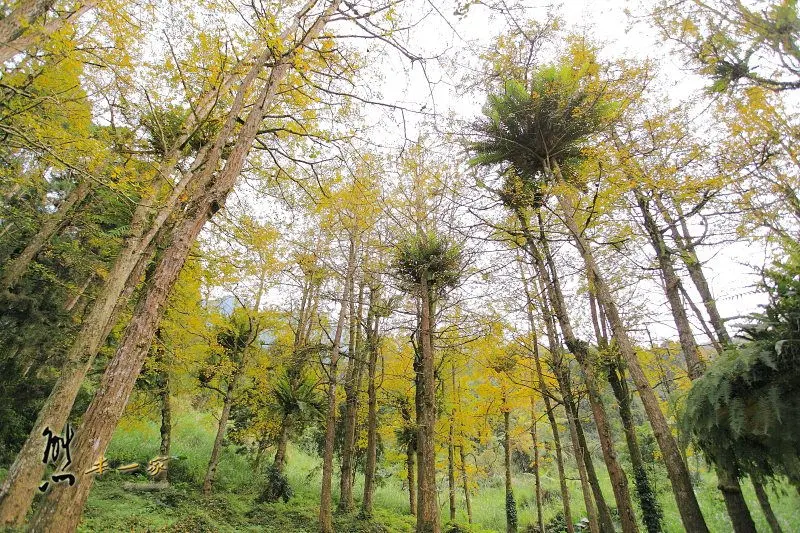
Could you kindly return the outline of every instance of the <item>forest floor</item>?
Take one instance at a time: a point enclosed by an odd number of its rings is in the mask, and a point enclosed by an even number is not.
[[[177,419],[174,427],[171,453],[181,458],[170,463],[171,485],[166,489],[150,492],[131,490],[132,485],[150,483],[144,475],[108,472],[96,481],[83,516],[79,532],[127,531],[136,532],[232,532],[262,531],[286,533],[316,533],[321,469],[320,459],[296,447],[291,447],[287,476],[295,493],[288,503],[257,503],[256,499],[263,486],[263,476],[254,473],[251,463],[232,446],[226,447],[221,461],[213,494],[204,498],[200,489],[213,438],[214,420],[206,414],[184,411]],[[376,490],[374,518],[370,521],[359,520],[357,513],[335,515],[335,530],[344,533],[413,532],[414,520],[408,513],[408,494],[393,472],[379,471],[385,478]],[[136,421],[126,417],[120,425],[107,454],[111,464],[133,462],[145,463],[158,453],[158,425],[151,421]],[[499,475],[496,483],[483,482],[472,496],[473,526],[467,530],[463,496],[459,493],[457,522],[463,528],[444,530],[480,533],[505,530],[504,491]],[[711,533],[727,533],[731,529],[721,496],[716,488],[716,479],[700,462],[696,490]],[[772,504],[785,532],[800,531],[800,496],[787,486],[770,487]],[[521,533],[535,520],[535,506],[532,496],[533,478],[530,474],[515,477],[515,492]],[[657,484],[664,513],[665,533],[683,532],[677,509],[666,485],[666,476],[662,475]],[[544,518],[546,523],[557,519],[561,505],[556,478],[544,477],[545,496]],[[744,491],[759,532],[769,531],[749,482],[744,482]],[[578,482],[571,481],[573,519],[578,522],[584,511]],[[447,492],[440,493],[442,521],[447,522]],[[607,478],[601,478],[608,501],[613,502]],[[358,507],[361,486],[358,482],[355,491]]]

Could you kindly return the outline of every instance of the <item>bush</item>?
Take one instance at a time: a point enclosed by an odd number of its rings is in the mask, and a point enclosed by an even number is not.
[[[295,494],[286,476],[273,465],[270,465],[266,470],[267,479],[265,488],[260,495],[256,498],[257,503],[271,503],[276,502],[281,499],[286,503]]]

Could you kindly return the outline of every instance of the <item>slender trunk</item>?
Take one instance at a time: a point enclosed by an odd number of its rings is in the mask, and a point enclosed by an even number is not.
[[[667,222],[676,245],[681,252],[680,256],[702,300],[712,326],[717,336],[718,341],[724,346],[730,344],[731,340],[720,314],[699,260],[687,226],[686,220],[677,202],[675,204],[679,216],[682,233],[678,229],[677,225],[660,199],[656,196],[656,202],[662,214]]]
[[[558,195],[558,200],[568,228],[587,267],[592,273],[596,287],[596,295],[606,312],[621,353],[626,361],[659,445],[685,529],[692,533],[707,533],[708,529],[693,490],[688,470],[651,386],[641,367],[629,336],[618,310],[616,302],[594,258],[592,251],[574,219],[574,208],[571,201],[563,193]]]
[[[648,477],[636,434],[631,408],[631,398],[625,377],[623,365],[616,354],[609,353],[609,346],[607,334],[605,314],[602,308],[598,308],[594,292],[594,284],[591,272],[587,270],[587,278],[589,290],[590,313],[599,348],[608,360],[606,363],[608,380],[618,404],[618,408],[631,461],[637,493],[642,514],[643,522],[648,533],[661,533],[663,514],[655,492]]]
[[[354,508],[353,489],[353,483],[355,470],[354,465],[357,420],[358,414],[358,401],[363,371],[363,363],[360,336],[364,289],[365,285],[361,284],[357,303],[351,297],[350,314],[350,324],[348,354],[349,359],[344,388],[345,392],[344,437],[341,451],[342,455],[340,478],[340,498],[338,506],[339,511],[348,512]],[[351,287],[352,295],[355,287]]]
[[[64,307],[64,311],[68,312],[72,312],[80,299],[86,291],[91,284],[95,278],[95,274],[96,273],[92,272],[78,290],[76,294],[66,303]]]
[[[420,437],[417,444],[422,453],[422,462],[419,473],[422,479],[420,485],[420,504],[418,510],[417,525],[416,529],[417,533],[440,533],[439,510],[436,485],[435,454],[435,425],[436,421],[435,374],[435,365],[432,339],[434,334],[432,294],[427,282],[426,274],[422,274],[420,288],[421,303],[420,330],[422,359],[421,363],[422,371],[422,385]]]
[[[348,306],[348,301],[351,295],[350,291],[356,265],[356,241],[355,228],[353,228],[350,240],[347,268],[343,284],[341,304],[327,371],[328,376],[327,393],[327,407],[325,439],[323,458],[323,464],[321,498],[319,518],[321,533],[333,533],[332,516],[332,485],[333,461],[335,438],[337,369],[340,352],[340,347]]]
[[[533,335],[533,356],[540,392],[544,400],[546,413],[552,433],[552,441],[554,446],[565,520],[568,533],[574,533],[574,526],[572,521],[569,490],[567,486],[563,460],[563,456],[559,432],[551,401],[551,395],[543,374],[533,312],[533,300],[526,276],[522,273],[522,280],[527,302],[526,308],[528,317],[530,330]],[[554,341],[556,337],[552,317],[546,296],[543,292],[540,299],[542,316],[544,320],[548,337]],[[536,287],[536,278],[532,281]],[[555,349],[554,343],[550,348]],[[531,236],[529,243],[533,242]],[[538,263],[535,268],[539,270]]]
[[[704,373],[705,366],[699,357],[699,350],[694,339],[685,309],[681,300],[680,289],[681,282],[676,273],[662,234],[653,217],[646,198],[639,190],[633,190],[640,210],[644,219],[644,225],[655,251],[664,282],[664,289],[678,332],[680,342],[690,379],[696,379]]]
[[[244,369],[244,361],[242,361],[237,368],[228,385],[224,399],[222,411],[219,418],[217,431],[212,448],[211,454],[203,484],[202,490],[205,497],[211,495],[212,486],[216,473],[223,441],[233,402],[233,398],[241,375]]]
[[[578,471],[586,510],[589,521],[590,531],[593,533],[600,533],[600,526],[596,509],[592,498],[592,489],[589,483],[585,460],[584,456],[586,451],[581,445],[577,432],[577,422],[575,417],[574,400],[573,400],[568,379],[563,368],[554,368],[561,391],[568,422],[569,431],[572,443],[573,454],[575,459],[576,467]]]
[[[662,529],[662,520],[663,514],[654,489],[649,479],[637,437],[631,407],[631,399],[621,366],[621,361],[614,364],[610,364],[608,368],[608,379],[618,404],[618,408],[629,453],[633,470],[635,483],[644,524],[649,533],[660,533]]]
[[[454,521],[456,517],[456,509],[455,496],[456,492],[455,483],[455,464],[454,466],[455,456],[454,450],[455,444],[455,420],[456,412],[455,405],[453,405],[450,412],[448,439],[448,482],[449,504],[449,516],[451,521]],[[455,397],[455,367],[451,362],[451,377],[452,389],[451,394]]]
[[[758,480],[751,478],[752,482],[758,500],[767,521],[771,529],[772,533],[782,533],[782,529],[778,520],[772,509],[768,495],[763,484]]]
[[[516,533],[517,529],[517,510],[513,492],[511,470],[511,449],[510,426],[510,413],[508,407],[504,405],[503,411],[504,429],[504,455],[505,477],[505,487],[506,499],[505,503],[506,513],[507,533]],[[505,398],[505,391],[504,394],[504,404],[506,403]]]
[[[416,468],[417,472],[416,481],[416,507],[417,513],[415,516],[419,517],[419,513],[422,507],[422,486],[424,477],[423,468],[423,452],[420,445],[422,437],[423,415],[423,390],[424,388],[422,370],[421,333],[421,326],[416,333],[417,341],[414,357],[415,389],[415,436]]]
[[[377,406],[376,373],[378,352],[379,348],[378,343],[379,320],[375,313],[375,309],[377,297],[376,289],[370,289],[370,305],[367,323],[367,349],[369,354],[368,369],[368,398],[367,441],[364,487],[364,494],[361,513],[365,517],[371,517],[373,508],[374,481],[377,456]],[[413,455],[407,455],[412,461],[409,467],[409,475],[413,475]],[[410,487],[413,485],[409,479]]]
[[[544,528],[542,502],[542,495],[541,478],[539,468],[539,455],[537,431],[535,400],[532,394],[530,399],[531,407],[531,427],[530,431],[532,440],[532,447],[534,459],[533,461],[535,484],[536,514],[537,518],[537,524],[541,532],[544,532]]]
[[[160,456],[169,457],[170,452],[172,427],[171,414],[170,383],[170,375],[169,370],[165,367],[166,363],[166,350],[163,344],[159,328],[156,334],[158,353],[161,365],[159,383],[159,393],[161,405],[161,421],[160,432],[161,440],[159,450]],[[167,480],[168,476],[169,461],[167,461],[164,468],[157,476],[157,480]]]
[[[60,204],[55,212],[46,216],[41,226],[19,255],[4,266],[2,278],[0,278],[0,290],[9,290],[15,287],[26,271],[31,263],[50,239],[68,222],[75,209],[83,202],[90,192],[90,184],[88,179],[82,179]]]
[[[603,495],[586,439],[582,424],[579,415],[577,402],[573,402],[572,408],[575,422],[578,440],[579,444],[583,451],[583,457],[585,464],[590,487],[591,487],[598,513],[599,522],[601,531],[614,531],[613,520],[610,511]]]
[[[718,488],[722,492],[728,514],[731,520],[734,532],[737,533],[756,533],[756,528],[742,493],[740,484],[735,472],[735,468],[731,468],[731,465],[717,464]]]
[[[114,357],[106,369],[99,388],[84,417],[81,431],[76,434],[73,457],[74,471],[85,472],[105,450],[139,373],[169,292],[174,284],[196,238],[206,221],[221,208],[243,165],[268,105],[276,93],[280,82],[286,77],[293,62],[294,54],[290,52],[282,56],[272,69],[263,90],[256,100],[239,132],[239,137],[227,160],[224,168],[208,185],[201,196],[193,198],[172,232],[172,239],[158,263],[152,281],[143,294]],[[56,523],[59,531],[70,531],[76,528],[92,483],[92,477],[81,476],[73,487],[66,490],[57,487],[47,496],[35,518],[33,528],[37,531],[52,531]],[[339,0],[334,0],[306,31],[294,50],[307,45],[316,38],[327,20],[339,5]],[[287,40],[316,2],[310,1],[281,36]],[[33,491],[42,474],[40,470],[30,490]],[[81,385],[79,380],[74,390]]]
[[[467,512],[468,522],[471,526],[473,520],[471,502],[469,487],[469,482],[466,469],[466,459],[463,444],[463,433],[461,436],[462,443],[459,447],[460,461],[460,470],[465,500],[465,504]]]
[[[705,366],[699,358],[699,351],[695,341],[687,315],[680,298],[680,281],[675,272],[662,235],[649,210],[647,200],[641,192],[636,190],[635,195],[645,221],[645,226],[657,255],[665,284],[665,290],[679,335],[681,346],[687,361],[689,378],[693,380],[698,378],[705,372]],[[754,531],[755,526],[743,497],[739,480],[735,475],[731,475],[732,469],[717,465],[717,470],[720,481],[719,487],[722,491],[728,512],[733,522],[736,533]]]
[[[573,354],[583,370],[590,404],[600,440],[603,456],[611,482],[624,533],[635,533],[638,529],[629,493],[627,478],[617,458],[612,434],[603,402],[596,382],[593,368],[589,356],[587,343],[576,338],[573,331],[554,261],[545,237],[541,214],[538,214],[539,230],[539,242],[544,252],[544,258],[531,237],[530,231],[526,231],[529,241],[528,245],[540,272],[541,284],[547,291],[547,299],[551,306],[560,325],[567,346]],[[523,229],[527,229],[527,223],[522,215],[517,213],[522,222],[526,222]]]
[[[287,451],[288,441],[288,436],[290,428],[290,419],[289,415],[283,415],[282,422],[280,428],[273,465],[279,473],[284,473],[285,469]]]
[[[415,473],[415,457],[417,452],[411,441],[406,446],[406,462],[408,482],[410,514],[415,517],[417,513],[417,499]]]

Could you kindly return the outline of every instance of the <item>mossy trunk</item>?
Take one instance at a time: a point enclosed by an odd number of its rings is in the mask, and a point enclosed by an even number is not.
[[[592,273],[596,288],[596,296],[606,311],[608,319],[622,355],[625,360],[638,391],[663,457],[684,528],[691,533],[707,533],[708,529],[695,495],[688,470],[663,412],[648,380],[641,366],[617,306],[616,301],[595,259],[592,251],[574,218],[575,210],[573,202],[562,192],[558,198],[564,220],[587,267]]]

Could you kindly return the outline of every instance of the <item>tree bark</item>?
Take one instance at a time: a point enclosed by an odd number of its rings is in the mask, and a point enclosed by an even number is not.
[[[588,347],[586,343],[576,338],[573,331],[554,261],[546,241],[541,214],[537,214],[539,225],[539,242],[544,252],[544,257],[534,241],[523,214],[518,211],[518,217],[523,224],[523,230],[528,239],[528,246],[540,273],[540,282],[546,289],[547,300],[551,306],[561,327],[565,343],[580,365],[583,371],[593,415],[597,428],[605,463],[609,474],[624,533],[637,533],[638,528],[629,493],[627,478],[617,458],[610,426],[589,359]]]
[[[421,412],[418,444],[418,448],[422,453],[419,475],[421,479],[419,486],[420,496],[416,529],[417,533],[440,533],[439,509],[436,484],[435,429],[436,418],[435,377],[435,365],[432,339],[434,334],[433,311],[433,300],[426,273],[423,273],[419,289],[421,300],[420,329],[422,361],[421,359],[422,381]]]
[[[161,405],[161,421],[160,432],[161,440],[159,450],[160,456],[169,457],[171,444],[171,434],[172,430],[170,388],[170,373],[166,366],[166,351],[160,328],[156,333],[156,338],[159,360],[161,367],[159,371],[159,393]],[[164,469],[156,476],[156,481],[168,480],[169,461],[166,461]]]
[[[349,340],[348,365],[344,387],[345,395],[345,403],[344,438],[341,451],[342,455],[340,475],[340,499],[338,505],[338,511],[349,512],[354,508],[353,489],[355,448],[359,398],[363,369],[363,362],[360,338],[364,288],[362,283],[359,289],[358,303],[352,300],[350,310],[351,314]],[[354,293],[354,287],[351,287],[351,293]]]
[[[209,496],[212,490],[212,486],[216,473],[223,441],[233,402],[233,398],[241,376],[244,370],[244,361],[241,361],[236,369],[234,374],[228,384],[223,403],[223,408],[219,418],[217,431],[203,484],[202,490],[204,496]]]
[[[23,0],[17,6],[9,15],[0,20],[0,44],[5,48],[11,46],[15,40],[24,34],[27,28],[33,24],[40,18],[55,4],[55,0]],[[0,57],[0,64],[14,56],[12,54],[7,57]]]
[[[206,221],[222,207],[240,172],[266,110],[277,91],[279,83],[286,77],[293,63],[294,54],[290,52],[283,55],[272,69],[263,89],[256,100],[239,132],[239,138],[230,154],[222,171],[216,174],[200,196],[194,197],[171,233],[171,241],[158,263],[152,281],[143,294],[114,357],[107,368],[97,392],[84,417],[81,431],[75,436],[74,471],[85,472],[105,450],[139,373],[169,292],[174,284],[196,238]],[[33,527],[35,531],[52,531],[57,524],[57,531],[70,531],[76,528],[92,483],[92,477],[79,477],[75,485],[65,490],[57,487],[49,493],[34,520]],[[306,31],[293,50],[306,46],[317,37],[331,15],[338,7],[340,0],[333,0]],[[316,2],[310,0],[288,28],[280,36],[287,41]],[[31,492],[41,476],[41,471],[31,487]]]
[[[544,532],[543,512],[541,499],[542,495],[541,478],[539,468],[539,457],[536,415],[535,400],[532,394],[530,399],[531,407],[531,427],[530,431],[532,440],[532,447],[534,459],[535,496],[536,502],[536,508],[537,524],[541,532]],[[536,341],[534,336],[534,343]]]
[[[618,403],[618,408],[634,474],[634,479],[640,506],[642,510],[644,524],[649,533],[660,533],[662,529],[662,519],[663,515],[655,491],[650,482],[636,434],[635,426],[631,409],[631,400],[627,384],[622,373],[621,363],[609,364],[608,371],[608,379]]]
[[[573,402],[572,409],[579,443],[583,451],[583,457],[585,464],[590,487],[591,487],[598,513],[598,517],[601,531],[614,531],[613,521],[610,511],[603,495],[585,435],[579,415],[577,402]]]
[[[460,470],[465,498],[465,504],[467,512],[468,522],[471,525],[473,521],[469,483],[466,468],[466,459],[464,451],[463,442],[462,443],[459,447],[460,461]],[[459,435],[463,441],[463,434]]]
[[[640,365],[627,331],[617,308],[616,302],[594,258],[592,251],[574,219],[574,206],[563,192],[557,196],[565,222],[587,267],[592,273],[596,287],[598,300],[603,306],[618,344],[638,391],[663,456],[684,527],[690,533],[707,533],[708,529],[693,490],[688,470],[655,395]],[[563,183],[563,177],[558,179]]]
[[[279,434],[276,449],[276,453],[273,462],[274,466],[279,473],[284,473],[286,461],[288,440],[288,435],[290,427],[289,415],[284,415],[279,431]]]
[[[417,452],[412,442],[409,442],[406,447],[406,462],[408,482],[409,496],[410,513],[413,517],[417,515],[417,499],[415,473],[415,457]]]
[[[505,471],[506,513],[507,533],[516,533],[517,529],[517,515],[516,504],[513,493],[511,470],[511,449],[510,426],[510,411],[505,405],[503,409],[504,431],[504,461]],[[504,391],[504,405],[506,402]]]
[[[600,527],[598,516],[592,497],[592,489],[590,485],[586,468],[585,457],[586,450],[582,447],[578,437],[574,406],[574,401],[571,394],[570,385],[564,372],[563,368],[556,368],[555,370],[560,387],[567,417],[569,430],[572,443],[573,454],[579,475],[586,510],[589,521],[590,531],[593,533],[600,533]]]
[[[0,282],[0,290],[9,290],[15,287],[26,271],[28,267],[46,244],[69,220],[74,211],[86,198],[90,191],[89,179],[82,179],[60,204],[56,211],[46,216],[40,228],[17,257],[5,264]],[[0,25],[5,20],[1,18]]]
[[[328,366],[327,405],[325,440],[323,458],[323,467],[320,511],[319,515],[320,529],[322,533],[333,533],[332,514],[332,487],[333,459],[335,439],[336,399],[337,371],[341,340],[348,308],[348,302],[351,296],[352,281],[356,266],[356,242],[355,227],[350,236],[350,241],[346,272],[343,284],[341,303]]]
[[[367,324],[367,349],[369,354],[368,369],[368,398],[367,441],[364,487],[364,496],[362,502],[361,514],[365,517],[372,517],[373,508],[374,482],[377,457],[377,401],[376,378],[377,360],[379,347],[378,345],[379,319],[375,312],[375,307],[377,303],[377,289],[373,287],[370,291],[370,303]],[[407,460],[411,459],[411,464],[407,464],[410,474],[413,478],[413,455],[407,455]],[[410,489],[413,485],[409,477]]]
[[[753,486],[758,500],[767,521],[771,529],[772,533],[782,533],[782,529],[778,520],[772,509],[768,495],[763,484],[759,481],[751,477]]]
[[[552,434],[552,438],[554,446],[565,520],[568,533],[574,533],[574,525],[572,521],[569,490],[566,483],[566,478],[563,460],[563,455],[558,428],[553,409],[549,388],[544,378],[539,351],[538,339],[536,333],[533,309],[533,300],[527,278],[521,270],[523,285],[527,302],[526,309],[528,317],[530,330],[533,334],[533,356],[540,392],[543,398],[546,413]],[[547,304],[546,294],[540,292],[541,311],[545,324],[547,334],[549,339],[555,339],[555,334],[553,322],[551,318],[552,315]],[[533,282],[536,288],[536,278]],[[533,267],[538,269],[538,264]]]
[[[128,301],[154,248],[154,240],[166,230],[165,225],[181,203],[183,192],[190,188],[192,202],[205,187],[189,187],[190,183],[200,182],[205,186],[216,169],[216,162],[224,147],[241,111],[248,88],[271,56],[266,52],[249,71],[238,91],[225,125],[210,151],[203,149],[196,157],[191,169],[172,189],[169,197],[150,220],[152,208],[146,201],[137,205],[125,245],[115,260],[114,265],[67,353],[59,377],[39,413],[29,436],[17,456],[0,490],[0,525],[20,524],[31,505],[36,488],[44,472],[44,466],[38,458],[40,454],[41,435],[45,428],[63,428],[82,382],[98,351],[113,327],[115,318]],[[169,153],[165,155],[157,171],[157,175],[170,175],[182,146],[191,136],[217,103],[217,91],[210,91],[202,96],[194,107],[194,113],[186,120]],[[285,61],[274,69],[273,94],[277,87],[277,82],[285,76],[289,62]],[[238,76],[230,74],[222,84],[220,92],[226,92]],[[281,35],[288,39],[296,27],[296,22]],[[307,5],[301,13],[307,12],[311,5]],[[207,159],[214,163],[203,166]]]
[[[11,41],[0,41],[0,63],[4,63],[12,58],[17,54],[25,51],[42,39],[51,35],[63,27],[64,25],[74,23],[85,13],[95,6],[97,0],[86,0],[72,12],[61,14],[45,24],[39,29],[25,31]]]
[[[635,188],[634,192],[637,203],[644,219],[644,225],[656,255],[664,282],[664,290],[677,328],[681,346],[687,366],[688,376],[693,380],[701,376],[705,370],[705,366],[699,355],[699,349],[694,339],[685,309],[681,300],[680,289],[681,282],[675,270],[662,234],[655,221],[650,210],[647,200],[641,191]]]
[[[718,488],[722,492],[728,514],[731,520],[733,528],[735,533],[756,533],[756,529],[751,515],[744,499],[739,481],[735,473],[735,468],[732,469],[730,465],[717,464]]]
[[[456,492],[455,483],[455,449],[455,436],[456,408],[455,404],[456,386],[455,367],[451,360],[451,396],[453,399],[453,403],[451,410],[449,422],[448,441],[448,478],[449,512],[449,517],[451,521],[455,521],[456,517],[456,509],[455,496]]]

